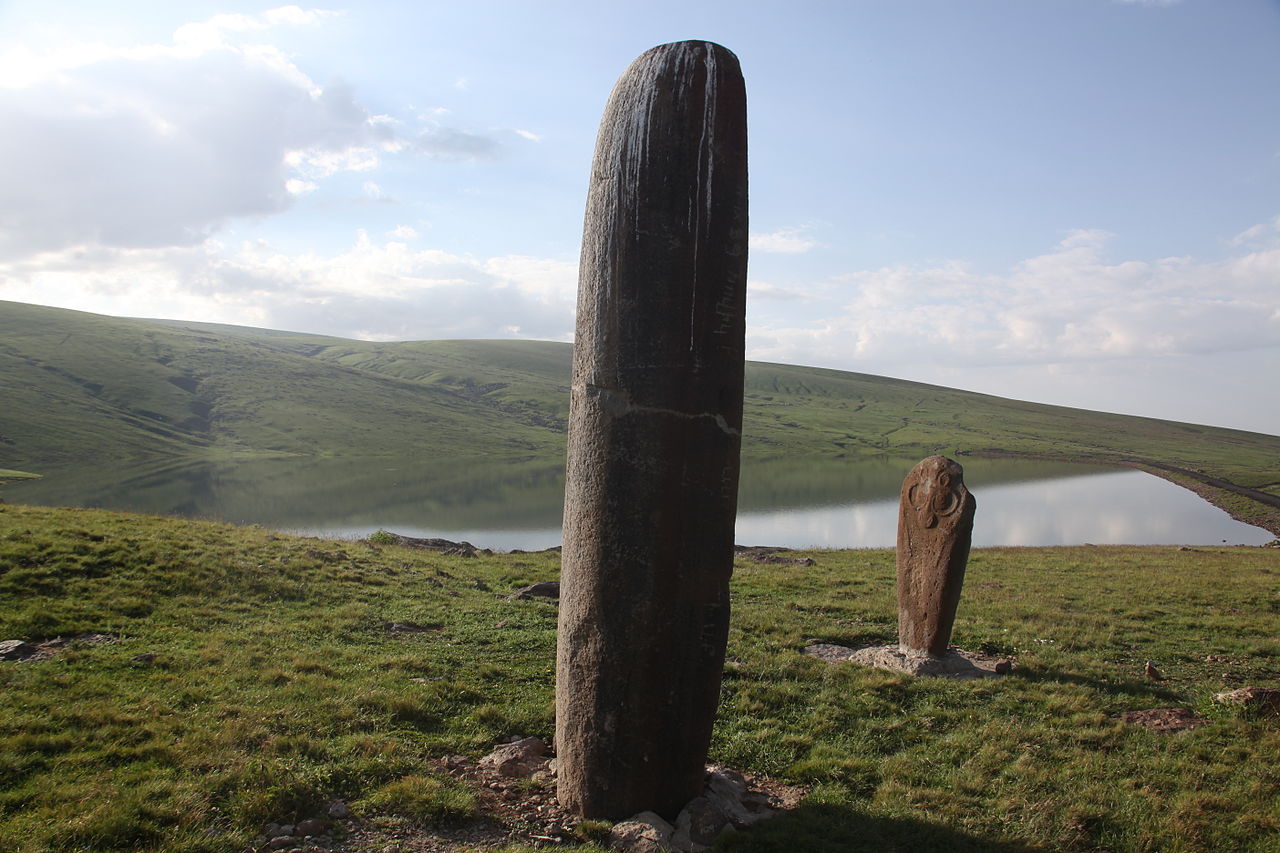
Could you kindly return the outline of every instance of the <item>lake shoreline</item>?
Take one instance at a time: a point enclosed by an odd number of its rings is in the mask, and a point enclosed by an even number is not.
[[[520,465],[476,459],[292,458],[266,461],[231,460],[115,470],[93,469],[82,482],[77,468],[50,473],[39,481],[11,482],[0,495],[30,505],[88,507],[250,524],[302,535],[359,539],[383,529],[412,536],[471,541],[500,551],[543,548],[560,543],[563,466],[529,459]],[[1000,451],[952,452],[965,463],[966,481],[979,497],[979,521],[974,533],[974,546],[1045,546],[1083,544],[1265,544],[1280,531],[1280,515],[1249,498],[1156,467],[1134,464],[1135,460],[1067,458]],[[894,546],[901,477],[920,457],[883,456],[857,459],[745,458],[738,504],[738,540],[748,544],[768,543],[791,548],[873,548]]]
[[[1210,504],[1225,512],[1236,521],[1263,529],[1280,538],[1280,498],[1258,490],[1238,485],[1227,480],[1159,462],[1134,458],[1115,459],[1081,454],[1040,454],[990,449],[958,452],[960,458],[1021,459],[1103,465],[1110,467],[1140,470],[1192,492]]]

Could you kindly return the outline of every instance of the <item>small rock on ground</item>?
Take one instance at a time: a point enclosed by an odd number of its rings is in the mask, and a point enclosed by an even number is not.
[[[611,848],[628,853],[664,853],[671,850],[671,841],[673,833],[673,826],[655,812],[645,811],[614,825],[608,837],[608,844]]]
[[[498,747],[480,760],[479,764],[482,769],[494,772],[502,776],[516,778],[529,778],[535,773],[545,768],[548,760],[548,749],[546,744],[541,738],[531,737],[521,739]]]
[[[1240,706],[1272,715],[1280,715],[1280,689],[1248,686],[1243,688],[1219,693],[1214,696],[1214,701],[1220,704]]]
[[[520,600],[530,600],[534,598],[543,598],[558,599],[560,595],[560,581],[544,581],[521,588],[506,597],[507,601]]]

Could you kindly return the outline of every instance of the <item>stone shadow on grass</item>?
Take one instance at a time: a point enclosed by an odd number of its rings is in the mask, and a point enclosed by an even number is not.
[[[716,849],[756,853],[795,853],[798,849],[810,853],[882,853],[886,850],[910,850],[914,853],[928,853],[934,850],[950,853],[1043,853],[1043,849],[1014,841],[1003,841],[953,830],[946,826],[912,818],[876,817],[849,807],[826,803],[802,803],[792,811],[726,837]]]
[[[923,820],[872,816],[843,805],[812,803],[802,803],[793,811],[722,838],[716,850],[762,853],[883,853],[887,851],[966,853],[1043,853],[1044,848],[969,834]]]
[[[1061,682],[1089,688],[1112,696],[1148,700],[1154,699],[1167,700],[1177,700],[1181,694],[1174,688],[1160,682],[1142,681],[1132,678],[1123,678],[1112,681],[1104,680],[1055,669],[1043,669],[1031,667],[1013,669],[1013,674],[1028,681],[1037,682]]]

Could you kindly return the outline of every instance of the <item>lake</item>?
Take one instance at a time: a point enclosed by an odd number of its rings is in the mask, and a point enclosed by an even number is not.
[[[562,466],[532,461],[496,463],[481,459],[291,458],[49,471],[43,480],[6,485],[0,493],[15,503],[96,507],[246,523],[312,535],[357,538],[382,528],[406,535],[471,541],[479,547],[536,550],[559,544],[563,488]],[[973,545],[1158,544],[1264,544],[1276,537],[1267,531],[1238,522],[1189,491],[1143,472],[1094,466],[1007,459],[963,459],[966,482],[978,501]],[[736,540],[741,544],[836,548],[894,546],[898,495],[903,477],[917,460],[885,457],[852,461],[833,459],[746,460],[743,469]]]

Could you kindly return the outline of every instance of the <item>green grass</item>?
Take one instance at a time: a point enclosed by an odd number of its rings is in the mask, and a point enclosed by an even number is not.
[[[105,460],[242,455],[413,455],[425,449],[447,455],[461,450],[511,456],[558,452],[564,440],[557,427],[540,425],[535,414],[505,411],[462,381],[439,375],[432,381],[417,381],[340,362],[346,340],[243,329],[233,332],[109,317],[7,302],[0,313],[0,396],[7,404],[0,422],[0,460],[79,465]]]
[[[563,462],[571,349],[568,344],[528,341],[446,341],[379,343],[211,324],[121,319],[17,303],[0,303],[0,466],[30,470],[119,466],[122,460],[176,461],[251,456],[326,456],[512,460],[557,466]],[[751,362],[746,369],[743,453],[754,462],[813,460],[815,469],[830,461],[946,454],[1018,455],[1113,464],[1159,464],[1206,474],[1280,497],[1280,436],[1041,405],[893,379],[832,370]],[[1238,518],[1280,532],[1280,509],[1206,486],[1199,491]],[[1148,468],[1177,481],[1178,473]]]
[[[336,796],[372,819],[427,823],[466,820],[477,808],[468,791],[436,770],[432,758],[484,754],[502,736],[552,734],[555,605],[542,601],[504,601],[504,592],[558,575],[556,554],[445,557],[380,543],[305,539],[261,529],[94,511],[0,505],[0,637],[34,640],[89,631],[115,633],[119,643],[72,646],[46,662],[0,663],[0,849],[19,851],[221,851],[241,849],[264,824],[311,816]],[[849,645],[894,638],[893,554],[886,551],[813,552],[813,568],[739,563],[733,584],[734,613],[712,759],[746,770],[813,787],[797,812],[721,840],[728,850],[1265,851],[1280,847],[1280,724],[1210,702],[1215,690],[1280,680],[1280,549],[1083,547],[978,549],[972,557],[954,640],[960,646],[1018,658],[1012,677],[975,683],[913,678],[810,659],[799,652],[810,638]],[[1210,719],[1206,726],[1173,736],[1125,726],[1115,719],[1124,710],[1189,706]],[[1156,660],[1170,680],[1156,684],[1141,677],[1144,660]],[[387,622],[415,622],[427,633],[389,634]]]

